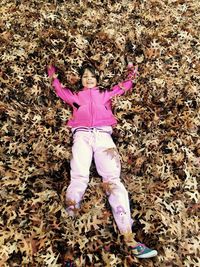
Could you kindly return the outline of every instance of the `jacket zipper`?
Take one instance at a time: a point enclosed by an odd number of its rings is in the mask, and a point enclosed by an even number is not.
[[[91,89],[89,89],[90,91],[90,101],[91,99],[90,103],[91,117],[91,126],[93,126],[93,115],[92,102],[92,96]]]

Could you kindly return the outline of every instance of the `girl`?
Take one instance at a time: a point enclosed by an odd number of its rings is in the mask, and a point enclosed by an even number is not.
[[[76,209],[80,207],[80,203],[89,181],[89,170],[93,157],[98,173],[102,178],[104,183],[109,184],[108,200],[110,204],[114,218],[120,232],[124,237],[125,242],[132,252],[132,254],[138,258],[149,258],[157,255],[157,251],[149,248],[142,243],[138,243],[133,239],[132,228],[132,222],[130,210],[128,194],[120,179],[120,165],[119,156],[111,136],[112,132],[112,127],[117,122],[111,110],[111,100],[114,96],[121,95],[132,88],[134,80],[137,74],[137,69],[133,67],[131,62],[128,66],[129,72],[127,80],[116,85],[110,90],[106,90],[102,91],[98,86],[99,77],[95,68],[89,64],[83,65],[80,74],[82,89],[76,93],[67,88],[62,87],[55,73],[55,67],[49,65],[48,72],[49,77],[52,78],[52,84],[55,89],[56,94],[73,108],[73,117],[68,121],[67,125],[71,127],[73,135],[72,158],[70,163],[71,169],[71,181],[66,193],[66,200],[69,205],[67,209],[69,215],[73,216]]]

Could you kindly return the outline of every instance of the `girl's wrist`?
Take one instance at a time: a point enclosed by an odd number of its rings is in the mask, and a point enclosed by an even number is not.
[[[130,70],[134,68],[133,62],[128,62],[128,67],[127,65],[128,70]]]
[[[134,65],[130,62],[128,66],[128,77],[127,75],[128,79],[129,79],[133,81],[137,80],[136,79],[139,75],[138,70],[138,66],[132,66]]]
[[[47,67],[47,71],[49,78],[54,79],[56,74],[56,68],[53,66],[51,65]]]
[[[52,79],[50,80],[53,80],[57,78],[57,74],[54,73],[50,78]]]

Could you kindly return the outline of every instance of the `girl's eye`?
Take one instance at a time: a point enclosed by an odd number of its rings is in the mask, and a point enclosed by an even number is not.
[[[83,76],[83,78],[88,78],[89,76]],[[94,74],[93,76],[90,76],[91,78],[95,78]]]

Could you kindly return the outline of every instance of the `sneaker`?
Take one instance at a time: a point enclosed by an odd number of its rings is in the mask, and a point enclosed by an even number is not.
[[[153,250],[149,248],[144,244],[140,243],[139,242],[136,246],[132,246],[128,247],[132,250],[132,255],[138,258],[143,258],[141,259],[149,258],[157,256],[158,253],[157,250]]]

